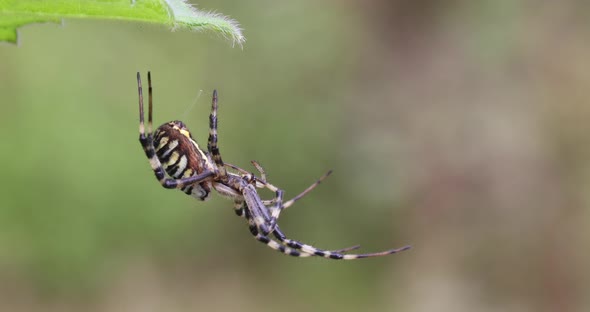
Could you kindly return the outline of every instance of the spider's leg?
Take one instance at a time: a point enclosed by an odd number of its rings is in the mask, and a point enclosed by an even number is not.
[[[303,197],[316,187],[326,179],[332,172],[332,170],[329,170],[315,182],[302,192],[293,198],[283,204],[283,209],[285,209],[289,207],[295,203],[295,202]]]
[[[246,217],[248,224],[250,233],[255,237],[255,239],[265,244],[269,247],[275,250],[288,255],[296,257],[309,257],[315,255],[308,253],[299,251],[284,245],[266,236],[259,233],[257,225],[255,221],[249,213],[249,209],[244,209],[242,204],[241,211],[242,211],[241,216]],[[237,214],[239,209],[239,208],[235,210]],[[242,203],[245,205],[247,203]],[[236,205],[234,208],[238,207]]]
[[[249,174],[249,172],[235,165],[228,163],[224,163],[224,166],[228,167],[237,171],[243,174]]]
[[[272,232],[276,223],[271,218],[267,207],[262,202],[256,191],[255,187],[244,180],[240,178],[238,182],[239,184],[239,189],[244,199],[246,206],[246,211],[249,219],[255,224],[257,232],[265,236]]]
[[[249,227],[250,232],[254,235],[256,239],[268,245],[272,248],[283,252],[285,251],[280,248],[276,246],[277,242],[265,236],[259,234],[258,230],[257,230],[255,222],[249,217],[248,211],[246,207],[246,203],[242,201],[235,201],[234,204],[234,210],[237,215],[244,218],[248,221]],[[340,253],[349,251],[354,250],[360,248],[360,244],[355,246],[353,246],[337,250],[329,251],[332,253]]]
[[[168,188],[182,188],[187,185],[200,182],[214,175],[214,173],[210,171],[206,171],[198,175],[180,179],[172,179],[166,178],[165,172],[158,158],[157,158],[155,149],[153,145],[152,120],[152,98],[151,75],[148,71],[149,97],[148,120],[148,134],[145,133],[144,116],[144,110],[142,86],[141,81],[140,74],[138,71],[137,77],[139,100],[139,118],[140,122],[139,127],[139,140],[150,163],[151,167],[154,172],[156,177],[163,187]]]
[[[138,71],[137,76],[138,89],[139,101],[139,122],[140,120],[139,126],[140,140],[153,137],[152,136],[151,130],[150,128],[147,137],[145,133],[144,116],[144,112],[143,97],[142,86],[141,82],[140,73]]]
[[[151,77],[151,73],[152,72],[148,71],[148,96],[149,94],[148,103],[148,133],[149,133],[151,137],[153,134],[152,130],[153,122],[152,118],[153,112],[153,101],[152,88]],[[139,72],[138,74],[138,79],[139,77]],[[140,87],[141,89],[141,84]]]
[[[253,166],[257,169],[261,176],[260,177],[261,181],[266,184],[267,178],[265,171],[262,167],[257,161],[253,160],[251,162]]]
[[[267,188],[273,192],[275,192],[275,197],[271,200],[264,200],[260,199],[264,206],[269,205],[273,205],[268,209],[270,209],[271,215],[270,224],[269,224],[271,232],[276,225],[280,211],[282,208],[282,202],[284,191],[268,183],[266,179],[266,172],[258,162],[252,159],[251,163],[257,170],[260,173],[261,177],[259,178],[248,172],[236,166],[230,165],[230,167],[242,173],[246,177],[252,177],[256,184],[255,186],[259,188]],[[260,198],[258,195],[257,193],[258,198]]]
[[[319,254],[308,253],[303,250],[287,246],[276,241],[266,236],[261,235],[257,230],[254,222],[249,219],[249,229],[251,233],[255,238],[257,240],[265,244],[271,248],[278,251],[291,256],[300,257],[305,257],[316,256]],[[344,248],[339,250],[329,251],[323,251],[333,255],[352,250],[359,248],[361,246],[351,246],[353,247]]]
[[[279,189],[273,185],[269,183],[264,184],[267,188],[275,193],[275,198],[269,201],[262,201],[266,205],[272,205],[268,208],[271,212],[271,217],[278,220],[280,213],[285,209],[293,205],[296,201],[300,199],[306,195],[317,186],[333,172],[330,170],[302,192],[293,198],[286,202],[282,203],[283,197],[283,191]]]
[[[250,214],[245,202],[236,201],[234,204],[234,210],[238,216],[244,217],[247,220],[250,232],[255,238],[257,240],[265,244],[273,249],[291,256],[302,257],[309,257],[314,255],[312,254],[298,251],[286,246],[279,243],[259,233],[257,224]]]
[[[268,208],[270,212],[271,217],[270,226],[272,230],[273,228],[278,227],[277,224],[278,218],[282,209],[283,209],[283,197],[284,191],[273,186],[275,194],[275,198],[272,200],[276,202],[274,204],[269,206]],[[268,188],[270,184],[266,184],[267,189]]]
[[[234,204],[234,211],[237,215],[246,219],[248,219],[247,212],[246,208],[244,208],[245,203],[242,201],[235,201]]]
[[[231,164],[224,164],[227,166],[241,173],[243,177],[250,177],[245,180],[251,180],[252,177],[255,182],[255,187],[261,188],[264,187],[275,193],[275,197],[270,200],[262,200],[255,190],[251,195],[256,197],[256,200],[264,206],[269,206],[268,208],[270,212],[270,221],[265,216],[265,219],[268,223],[270,233],[275,227],[278,219],[282,210],[289,207],[295,203],[295,202],[303,197],[316,187],[326,178],[331,174],[331,170],[322,176],[314,183],[302,192],[285,203],[283,203],[283,199],[284,191],[271,184],[266,181],[266,175],[265,171],[257,161],[253,160],[251,162],[261,175],[261,179],[243,169]],[[245,198],[248,194],[244,194]],[[267,233],[264,230],[263,233]]]
[[[265,179],[267,178],[265,176],[259,177],[261,178],[257,177],[252,173],[251,173],[246,170],[232,164],[226,163],[224,163],[225,166],[235,170],[239,172],[241,174],[243,178],[246,178],[246,180],[254,180],[256,185],[254,186],[257,188],[264,188],[266,183]]]
[[[257,169],[261,176],[261,181],[257,181],[260,185],[257,184],[257,187],[261,188],[265,187],[274,192],[275,192],[275,197],[271,200],[261,200],[265,206],[268,205],[271,213],[271,228],[275,227],[279,217],[280,213],[283,208],[283,197],[284,191],[276,187],[271,184],[267,183],[267,178],[266,173],[262,166],[256,161],[252,159],[251,164]]]
[[[299,242],[295,240],[289,239],[281,232],[278,225],[273,233],[277,240],[294,249],[299,250],[302,252],[330,259],[339,260],[350,260],[373,257],[383,256],[392,254],[400,252],[411,248],[411,246],[405,246],[400,248],[387,250],[385,251],[372,253],[360,254],[343,254],[339,252],[330,251],[319,249],[315,247]]]
[[[333,172],[331,170],[322,176],[314,183],[302,192],[285,203],[283,203],[283,199],[284,191],[271,184],[266,181],[266,175],[265,171],[257,161],[253,160],[251,162],[254,166],[261,174],[261,178],[257,178],[245,170],[236,166],[230,164],[226,164],[227,166],[240,172],[244,176],[253,176],[256,183],[256,187],[260,188],[264,187],[275,193],[275,197],[270,200],[261,200],[262,204],[268,207],[270,211],[271,215],[269,226],[272,232],[283,209],[287,208],[294,204],[295,202],[303,197],[316,187]]]
[[[254,185],[249,183],[244,179],[240,179],[239,183],[240,183],[239,189],[242,194],[251,217],[256,224],[258,232],[264,236],[272,233],[277,225],[277,218],[272,215],[273,211],[278,210],[282,207],[282,201],[283,191],[277,188],[276,188],[276,204],[269,209],[263,202],[258,194]]]
[[[249,225],[249,229],[251,233],[255,238],[257,240],[265,244],[269,247],[277,251],[281,252],[290,256],[299,257],[307,257],[314,256],[314,254],[301,251],[291,248],[276,241],[272,239],[267,236],[261,235],[257,230],[256,225],[252,219],[248,220]]]
[[[320,252],[326,255],[342,253],[360,248],[360,245],[353,246],[336,250],[327,251],[318,249],[314,247],[303,244],[293,240],[287,239],[285,235],[281,231],[279,227],[276,223],[277,219],[275,218],[270,221],[274,221],[273,234],[279,241],[285,245],[298,250],[305,248],[309,250],[314,250],[314,255],[322,255],[320,254],[315,254]],[[248,219],[251,233],[255,236],[257,240],[264,242],[272,248],[286,253],[275,246],[275,242],[264,235],[260,235],[257,228],[256,219],[251,218],[247,208],[247,203],[245,202],[236,201],[234,205],[234,209],[237,215]],[[303,196],[324,179],[330,173],[328,173],[313,185],[297,196],[291,201],[293,202]],[[281,194],[271,201],[277,201],[278,205],[280,205],[282,198],[282,191],[271,185],[274,188]]]
[[[209,125],[208,150],[212,157],[214,161],[219,172],[219,178],[223,181],[227,182],[228,178],[226,169],[223,162],[218,146],[217,129],[217,120],[218,102],[217,91],[215,90],[213,91],[211,112],[209,118]]]
[[[239,172],[244,176],[253,176],[256,182],[256,188],[266,188],[275,193],[275,197],[270,200],[262,200],[264,205],[271,205],[275,206],[270,208],[272,217],[277,218],[282,210],[292,206],[295,202],[303,197],[325,180],[332,172],[332,170],[329,171],[322,176],[315,182],[298,195],[288,201],[281,204],[282,198],[282,194],[276,193],[281,190],[267,182],[267,177],[265,171],[257,161],[253,160],[251,162],[261,175],[260,178],[255,176],[251,173],[241,168],[231,164],[225,163],[225,166],[229,167]]]

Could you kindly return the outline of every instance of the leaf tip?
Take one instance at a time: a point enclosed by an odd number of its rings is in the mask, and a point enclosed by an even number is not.
[[[243,48],[243,44],[245,40],[242,30],[238,22],[228,17],[214,11],[202,11],[198,10],[192,5],[185,0],[165,0],[168,6],[168,11],[172,18],[173,28],[180,28],[185,27],[194,31],[211,30],[218,32],[224,37],[232,41],[232,46],[238,45]]]

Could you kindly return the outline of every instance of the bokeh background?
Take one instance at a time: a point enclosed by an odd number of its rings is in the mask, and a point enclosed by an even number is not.
[[[170,32],[159,26],[121,22],[67,20],[63,26],[52,24],[26,26],[20,30],[20,45],[0,44],[0,162],[0,311],[15,311],[588,311],[590,307],[590,229],[590,7],[587,1],[413,1],[371,0],[327,1],[199,1],[201,9],[215,9],[240,21],[247,39],[243,50],[210,33]],[[231,203],[217,196],[204,204],[178,192],[159,187],[137,140],[137,101],[135,72],[153,72],[156,123],[182,118],[201,142],[205,141],[211,89],[220,91],[220,142],[224,160],[246,168],[252,158],[264,165],[272,182],[294,196],[330,168],[335,173],[314,192],[282,215],[280,226],[292,237],[330,250],[361,243],[366,252],[412,244],[413,250],[389,257],[346,262],[291,258],[275,252],[252,239],[243,220],[234,215]]]

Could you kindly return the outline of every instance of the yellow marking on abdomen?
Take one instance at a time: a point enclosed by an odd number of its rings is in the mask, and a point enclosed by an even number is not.
[[[162,158],[164,158],[178,146],[179,144],[178,140],[174,140],[168,144],[169,148],[168,149],[165,153],[162,154]]]
[[[169,139],[168,137],[163,137],[160,141],[160,142],[157,148],[156,147],[156,151],[158,151],[162,148],[168,143]]]
[[[166,168],[177,162],[180,156],[177,152],[173,152],[168,160],[169,161],[162,165]]]
[[[183,179],[184,178],[190,177],[193,173],[193,170],[189,168],[188,168],[183,175]]]
[[[178,178],[179,178],[182,173],[186,168],[188,161],[186,155],[182,155],[178,164],[178,169],[172,175],[173,177]]]

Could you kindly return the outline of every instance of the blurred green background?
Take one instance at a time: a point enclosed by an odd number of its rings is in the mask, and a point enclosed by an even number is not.
[[[243,50],[212,34],[169,31],[154,25],[119,22],[67,20],[64,26],[49,24],[22,27],[19,45],[0,44],[0,159],[3,163],[0,193],[0,311],[191,311],[195,310],[282,311],[588,311],[590,307],[590,231],[590,122],[590,7],[586,1],[400,1],[382,0],[318,1],[200,1],[199,8],[217,10],[240,21],[247,39]],[[182,118],[200,142],[206,140],[210,93],[216,87],[220,93],[220,147],[226,161],[247,168],[252,158],[263,164],[272,182],[294,196],[330,168],[336,171],[327,181],[282,215],[280,225],[289,236],[331,250],[359,243],[369,252],[412,244],[413,250],[389,257],[346,262],[286,257],[253,240],[242,220],[234,215],[231,202],[216,196],[206,204],[158,185],[138,142],[136,71],[153,73],[156,124]]]

